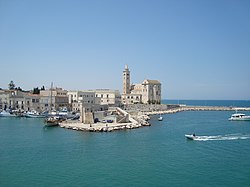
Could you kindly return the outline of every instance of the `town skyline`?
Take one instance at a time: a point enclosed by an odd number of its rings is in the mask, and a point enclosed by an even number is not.
[[[249,73],[250,65],[250,11],[250,2],[245,0],[237,1],[230,0],[214,1],[199,1],[195,0],[187,1],[180,0],[154,1],[97,1],[82,1],[78,0],[70,1],[32,1],[28,0],[22,1],[0,1],[0,57],[1,71],[0,88],[6,89],[12,79],[17,87],[27,90],[44,86],[49,89],[51,82],[58,87],[68,90],[111,89],[118,90],[122,93],[122,71],[127,63],[131,72],[131,83],[139,83],[146,79],[159,80],[162,84],[162,99],[197,99],[250,100],[250,77]]]

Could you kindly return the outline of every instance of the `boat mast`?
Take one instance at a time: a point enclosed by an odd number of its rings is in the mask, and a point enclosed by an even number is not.
[[[53,86],[53,82],[51,82],[50,96],[50,114],[52,111],[52,92]]]

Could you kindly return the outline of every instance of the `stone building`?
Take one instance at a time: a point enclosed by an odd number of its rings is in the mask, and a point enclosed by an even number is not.
[[[100,104],[99,99],[95,98],[95,91],[92,91],[89,90],[85,91],[69,91],[67,95],[68,95],[69,105],[72,111],[78,112],[80,111],[83,106],[87,112],[91,111],[90,112],[98,110],[100,108],[99,106]]]
[[[84,107],[86,112],[91,112],[107,110],[109,105],[110,106],[119,106],[121,102],[121,96],[118,90],[102,89],[96,89],[96,90],[76,91],[70,91],[68,92],[69,106],[70,106],[72,111],[77,111],[77,112],[81,111],[81,107]]]
[[[96,89],[95,92],[95,97],[99,99],[100,100],[100,104],[103,105],[115,106],[119,106],[121,103],[121,96],[119,90],[103,89]]]
[[[68,108],[68,101],[67,90],[63,90],[62,88],[52,88],[45,90],[41,90],[40,93],[40,106],[43,111],[54,110],[59,110],[66,107]]]
[[[21,110],[26,111],[35,110],[41,112],[42,110],[42,108],[40,106],[40,96],[37,94],[33,94],[29,92],[26,92],[18,90],[1,90],[0,95],[0,109],[4,110],[8,109],[17,110]]]
[[[130,84],[130,71],[127,65],[126,64],[125,69],[123,72],[123,86],[122,103],[125,104],[135,104],[139,103],[150,104],[160,104],[161,102],[161,83],[157,80],[145,80],[141,83],[143,84]]]

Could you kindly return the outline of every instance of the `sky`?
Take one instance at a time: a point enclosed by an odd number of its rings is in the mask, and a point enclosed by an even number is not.
[[[20,0],[0,0],[0,88],[8,88],[9,81],[13,80],[16,86],[26,90],[41,86],[50,87],[51,81],[55,86],[70,90],[105,89],[117,89],[122,91],[122,72],[127,63],[131,72],[131,83],[141,83],[145,79],[159,80],[162,84],[162,99],[226,99],[250,100],[250,0],[244,0]]]

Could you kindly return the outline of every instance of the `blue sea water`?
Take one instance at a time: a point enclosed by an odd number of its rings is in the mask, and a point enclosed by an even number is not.
[[[152,116],[150,121],[153,126],[130,130],[118,131],[107,133],[96,133],[75,131],[56,127],[44,128],[42,119],[14,118],[0,118],[0,186],[139,186],[199,186],[208,187],[212,186],[243,187],[250,187],[250,122],[228,121],[231,111],[189,111],[172,114],[166,114],[163,121],[157,121],[157,116]],[[194,132],[203,137],[202,141],[189,141],[183,136]],[[250,115],[250,111],[245,113]]]

